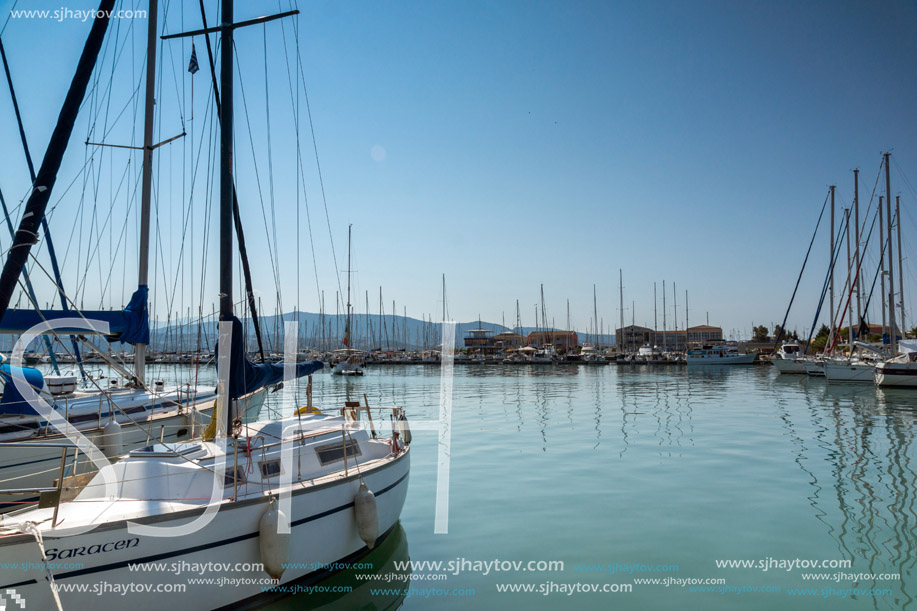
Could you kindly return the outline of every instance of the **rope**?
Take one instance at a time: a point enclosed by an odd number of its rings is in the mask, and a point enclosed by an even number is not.
[[[53,599],[56,607],[59,611],[64,611],[55,585],[53,576],[47,564],[47,557],[43,542],[42,535],[36,522],[27,521],[20,524],[20,528],[33,536],[39,549],[41,557],[41,562],[43,566],[48,583],[50,587]]]

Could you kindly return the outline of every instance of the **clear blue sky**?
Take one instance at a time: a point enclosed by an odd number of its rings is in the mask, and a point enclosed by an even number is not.
[[[355,304],[377,311],[381,284],[389,313],[392,299],[411,316],[441,313],[441,274],[446,275],[450,315],[459,320],[513,321],[518,298],[526,326],[532,324],[542,282],[549,318],[565,327],[567,298],[575,327],[585,331],[592,315],[592,285],[597,284],[599,316],[607,329],[618,321],[618,268],[624,269],[625,321],[653,325],[653,281],[658,283],[661,328],[661,282],[667,280],[669,327],[672,315],[672,282],[676,282],[680,327],[684,325],[684,290],[689,290],[691,325],[706,321],[747,334],[753,322],[770,326],[782,318],[829,183],[837,185],[838,213],[853,200],[852,168],[861,168],[861,204],[866,208],[884,150],[893,150],[892,191],[902,195],[907,308],[917,292],[913,265],[917,171],[916,6],[908,2],[319,2],[300,4],[299,41],[338,266],[345,270],[347,224],[353,223]],[[304,98],[300,93],[300,139],[318,271],[317,283],[307,233],[305,199],[299,194],[299,246],[296,254],[295,95],[288,84],[287,57],[295,77],[295,36],[290,22],[238,31],[236,41],[261,183],[260,198],[239,85],[236,90],[237,173],[264,309],[273,310],[275,289],[267,246],[273,243],[265,108],[269,109],[279,276],[285,309],[318,310],[316,284],[326,292],[326,309],[334,311],[335,274]],[[125,210],[136,198],[137,158],[127,170],[128,153],[109,152],[99,158],[85,192],[79,171],[88,153],[84,145],[90,121],[112,127],[106,141],[140,140],[142,73],[145,20],[121,20],[118,38],[125,49],[113,71],[111,48],[100,66],[95,97],[84,106],[55,192],[80,177],[56,208],[51,224],[59,251],[71,244],[65,284],[80,282],[86,307],[118,303],[136,280],[135,205],[119,246]],[[192,78],[187,72],[189,42],[163,43],[157,136],[161,140],[181,132],[182,117],[193,136],[160,149],[157,200],[160,219],[156,310],[198,307],[207,193],[202,168],[191,198],[190,160],[204,144],[201,168],[207,167],[209,73],[203,39],[195,39],[201,70]],[[3,35],[37,165],[41,158],[89,27],[88,21],[11,18]],[[0,88],[0,136],[5,144],[0,187],[14,207],[29,187],[6,85]],[[827,233],[822,230],[789,325],[801,331],[810,324],[827,263]],[[167,33],[201,26],[196,3],[162,2]],[[96,201],[98,223],[114,210],[88,268],[90,201]],[[276,3],[236,3],[237,21],[276,11]],[[17,7],[93,9],[92,1],[35,0]],[[179,266],[181,220],[190,203],[195,221]],[[212,257],[204,290],[205,309],[217,299]],[[121,8],[145,8],[146,2],[126,2]],[[217,4],[210,2],[208,20],[215,22]],[[261,196],[269,220],[266,232],[261,210]],[[13,1],[1,5],[5,21]]]

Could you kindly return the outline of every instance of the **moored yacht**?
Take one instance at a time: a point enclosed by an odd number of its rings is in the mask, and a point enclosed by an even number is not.
[[[820,355],[813,358],[806,359],[804,362],[805,373],[811,377],[825,377],[825,372],[824,365],[826,359],[824,355]]]
[[[776,352],[772,361],[771,361],[779,373],[788,374],[806,374],[805,357],[803,357],[800,345],[796,342],[785,342]]]
[[[875,367],[885,358],[885,353],[864,342],[855,342],[856,347],[852,356],[834,358],[826,360],[824,364],[824,374],[828,381],[875,383]]]
[[[875,369],[875,383],[880,386],[909,387],[917,387],[917,340],[900,341],[898,345],[900,353],[894,357],[878,364]]]
[[[268,585],[285,586],[309,577],[310,573],[366,550],[395,526],[406,497],[409,469],[409,434],[373,435],[345,408],[340,416],[312,413],[247,426],[243,435],[219,436],[210,441],[157,444],[135,450],[119,462],[104,468],[69,501],[59,501],[48,507],[24,509],[5,515],[0,529],[0,583],[5,591],[13,589],[35,609],[55,608],[53,586],[64,610],[97,609],[99,600],[91,585],[102,582],[123,588],[125,608],[159,610],[163,608],[219,608],[260,597]],[[219,579],[201,580],[173,593],[161,592],[162,572],[137,570],[137,566],[163,561],[204,565],[216,558],[228,565],[249,569],[226,575],[238,579],[233,587],[221,586]],[[48,568],[48,564],[78,557],[80,570]],[[291,517],[288,536],[278,535],[277,524]],[[407,432],[400,408],[390,408],[403,433]],[[175,536],[163,536],[171,528]],[[117,484],[107,488],[106,479]]]
[[[686,361],[688,365],[729,365],[754,364],[757,355],[753,353],[740,354],[735,346],[723,344],[688,350],[686,357]]]

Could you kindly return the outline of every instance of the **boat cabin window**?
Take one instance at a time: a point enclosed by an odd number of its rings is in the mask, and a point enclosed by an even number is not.
[[[278,476],[281,472],[281,463],[280,459],[276,459],[265,461],[260,463],[262,478],[265,479]]]
[[[344,443],[337,443],[320,446],[315,450],[320,462],[322,466],[344,459]],[[348,459],[362,454],[358,443],[352,440],[348,440],[346,448],[346,452]]]
[[[244,467],[235,467],[235,478],[233,477],[233,468],[228,468],[226,473],[224,475],[224,486],[228,487],[233,485],[234,481],[238,481],[240,485],[245,483]]]

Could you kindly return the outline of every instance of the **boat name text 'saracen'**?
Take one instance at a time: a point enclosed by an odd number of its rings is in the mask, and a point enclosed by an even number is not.
[[[72,548],[67,548],[60,550],[56,548],[48,549],[46,552],[47,560],[52,561],[62,559],[74,558],[78,556],[86,556],[118,550],[127,549],[138,546],[141,539],[137,538],[131,538],[118,541]]]

